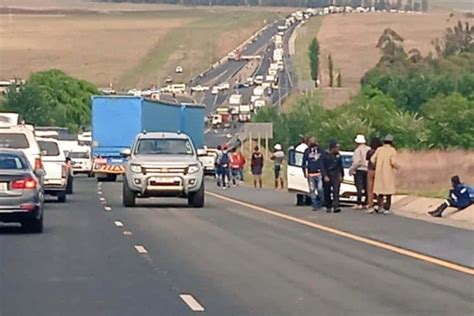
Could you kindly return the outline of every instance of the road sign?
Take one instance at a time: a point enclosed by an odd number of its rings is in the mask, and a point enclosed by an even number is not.
[[[245,139],[254,139],[261,138],[266,137],[264,138],[272,139],[273,137],[273,123],[247,123],[243,126],[245,126],[244,131]]]

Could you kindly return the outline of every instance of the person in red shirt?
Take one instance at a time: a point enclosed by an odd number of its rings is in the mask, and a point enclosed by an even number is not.
[[[235,148],[232,151],[230,158],[231,171],[232,177],[232,181],[234,186],[237,185],[237,178],[239,181],[243,181],[243,169],[246,162],[245,157],[241,154],[242,153]]]
[[[259,147],[255,146],[253,154],[252,152],[251,161],[251,170],[252,174],[254,177],[254,187],[257,187],[257,182],[259,186],[261,189],[262,187],[262,180],[261,176],[263,171],[264,162],[264,158],[262,153],[259,151]]]

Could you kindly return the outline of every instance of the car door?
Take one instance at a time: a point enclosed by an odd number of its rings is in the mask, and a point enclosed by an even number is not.
[[[59,180],[66,177],[65,175],[66,171],[65,157],[63,152],[59,148],[58,144],[54,141],[38,140],[38,143],[42,152],[42,157],[45,173],[45,182],[47,183],[52,180]]]
[[[290,149],[288,155],[289,155],[288,160],[287,176],[288,186],[288,190],[298,192],[305,193],[309,193],[309,190],[307,180],[304,175],[302,167],[303,153],[295,151],[294,149]]]

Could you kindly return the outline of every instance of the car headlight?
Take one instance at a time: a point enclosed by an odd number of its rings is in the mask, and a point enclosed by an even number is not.
[[[199,166],[197,165],[190,165],[188,168],[188,173],[190,174],[197,173],[199,170]]]
[[[135,164],[131,164],[130,166],[130,170],[135,173],[141,173],[142,169],[140,165]]]

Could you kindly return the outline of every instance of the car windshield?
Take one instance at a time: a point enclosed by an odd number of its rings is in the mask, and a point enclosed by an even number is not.
[[[352,164],[352,155],[350,155],[342,154],[341,157],[342,157],[343,167],[346,169],[350,168]]]
[[[28,168],[28,165],[24,159],[20,156],[15,154],[1,153],[0,154],[0,170],[23,170]]]
[[[135,154],[144,155],[193,155],[194,151],[192,146],[188,139],[141,139],[135,149]]]
[[[71,152],[67,155],[72,159],[89,159],[90,157],[90,153],[88,152]]]
[[[25,134],[21,133],[4,133],[0,134],[0,148],[7,148],[24,149],[29,148],[29,143],[27,139]]]
[[[39,146],[42,152],[43,152],[43,156],[58,156],[60,155],[60,151],[58,146],[57,143],[50,141],[38,141]]]

